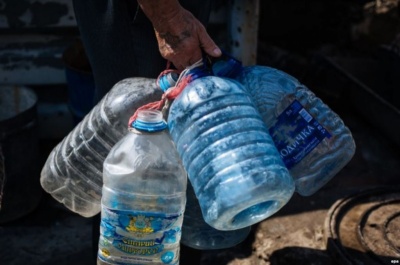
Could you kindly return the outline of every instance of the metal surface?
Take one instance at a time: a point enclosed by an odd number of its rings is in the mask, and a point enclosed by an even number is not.
[[[37,129],[37,103],[38,99],[34,91],[26,87],[10,86],[0,86],[0,143],[4,160],[4,169],[2,202],[0,214],[0,224],[12,221],[26,215],[34,210],[38,205],[41,199],[42,191],[39,181],[40,166],[38,158],[40,153]]]
[[[258,39],[259,8],[259,0],[248,0],[250,1],[232,0],[229,6],[229,23],[228,23],[230,35],[230,46],[231,54],[236,58],[242,61],[243,65],[252,65],[256,64],[257,47]]]
[[[383,187],[365,191],[338,201],[333,205],[329,211],[326,219],[324,228],[327,245],[327,249],[335,258],[339,264],[367,264],[371,265],[380,264],[389,264],[400,261],[400,251],[398,246],[400,205],[400,189]]]

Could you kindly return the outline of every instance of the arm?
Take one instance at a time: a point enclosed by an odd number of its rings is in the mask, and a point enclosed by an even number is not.
[[[202,58],[202,50],[212,57],[220,57],[221,51],[208,34],[204,26],[188,11],[181,6],[177,0],[137,0],[141,8],[153,25],[158,43],[159,49],[162,56],[173,63],[178,70],[182,70],[186,67],[191,65]]]

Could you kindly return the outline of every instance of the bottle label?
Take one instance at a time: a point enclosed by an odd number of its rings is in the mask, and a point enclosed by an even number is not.
[[[146,263],[148,262],[168,264],[175,264],[179,259],[179,246],[183,217],[182,213],[174,215],[168,215],[153,213],[126,211],[115,210],[109,209],[103,206],[101,216],[99,250],[99,258],[108,261],[118,262],[118,264]]]
[[[309,153],[325,138],[330,138],[331,134],[316,120],[312,116],[296,99],[277,117],[277,120],[273,126],[269,129],[270,134],[276,146],[285,165],[289,169],[297,164]]]

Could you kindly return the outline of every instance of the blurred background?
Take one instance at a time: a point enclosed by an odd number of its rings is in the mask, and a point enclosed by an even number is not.
[[[217,44],[247,65],[260,64],[280,69],[296,77],[341,116],[355,138],[357,151],[352,161],[320,191],[309,197],[295,196],[280,212],[254,227],[248,239],[236,247],[225,250],[200,252],[184,248],[181,253],[183,265],[212,264],[384,264],[400,262],[400,207],[399,203],[400,169],[400,10],[399,0],[295,0],[241,1],[215,0],[208,29]],[[0,264],[9,265],[32,264],[92,264],[92,220],[71,212],[42,190],[39,183],[40,171],[50,152],[90,110],[94,83],[77,28],[71,0],[0,0]],[[384,224],[377,233],[370,232],[361,237],[355,228],[346,231],[347,239],[343,238],[344,233],[335,233],[341,227],[352,227],[342,216],[352,216],[354,208],[366,202],[378,204],[393,202],[393,208],[381,216]],[[340,212],[342,206],[348,210]]]

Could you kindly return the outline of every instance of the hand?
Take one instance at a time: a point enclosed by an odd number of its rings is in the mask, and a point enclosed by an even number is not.
[[[202,51],[213,57],[220,57],[221,51],[208,34],[204,26],[201,22],[194,17],[192,13],[182,7],[177,0],[138,0],[142,9],[153,25],[158,43],[160,54],[166,59],[172,63],[178,70],[182,70],[202,59]]]
[[[160,52],[163,57],[173,63],[178,70],[182,70],[202,59],[202,50],[207,54],[213,57],[218,57],[221,55],[221,51],[208,34],[204,26],[188,11],[182,8],[171,19],[162,24],[160,28],[155,28],[155,31],[158,42]]]

